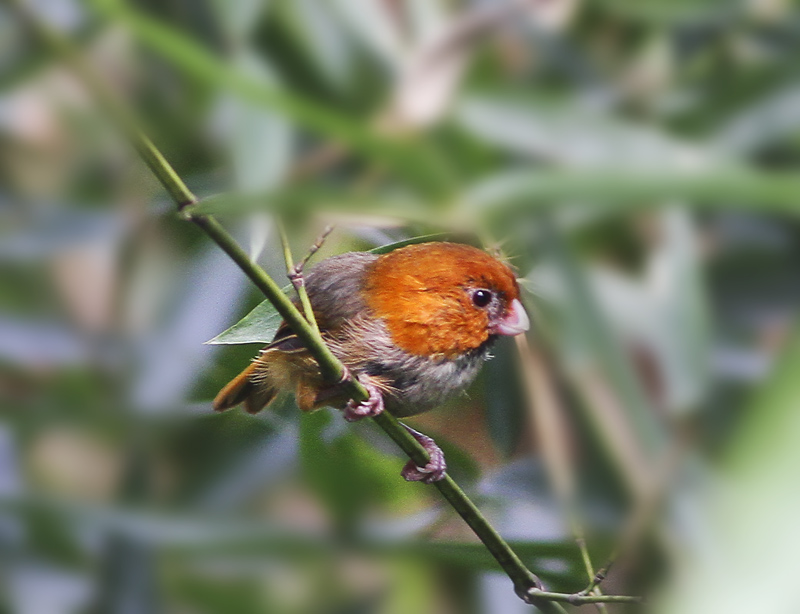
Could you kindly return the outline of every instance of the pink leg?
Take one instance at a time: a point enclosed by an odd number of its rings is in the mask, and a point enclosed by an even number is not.
[[[443,452],[438,446],[433,439],[403,424],[410,434],[419,442],[429,455],[430,459],[428,463],[423,467],[418,467],[412,460],[406,464],[401,472],[401,476],[408,481],[421,481],[428,484],[438,481],[444,478],[446,473],[446,464]]]
[[[349,422],[353,422],[368,417],[374,417],[384,411],[384,402],[382,394],[378,388],[365,377],[359,377],[359,382],[366,388],[369,393],[369,399],[356,404],[353,400],[349,400],[343,411],[344,418]]]

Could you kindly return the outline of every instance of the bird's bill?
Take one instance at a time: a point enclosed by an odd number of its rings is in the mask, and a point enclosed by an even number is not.
[[[529,330],[530,325],[529,318],[522,304],[518,299],[514,299],[511,303],[507,314],[499,321],[492,326],[492,333],[501,335],[514,336]]]

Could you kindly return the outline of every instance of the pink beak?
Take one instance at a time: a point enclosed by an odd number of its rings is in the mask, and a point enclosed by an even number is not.
[[[514,299],[511,303],[507,315],[500,321],[492,325],[491,332],[495,334],[511,336],[515,336],[528,330],[530,326],[530,322],[527,314],[519,299]]]

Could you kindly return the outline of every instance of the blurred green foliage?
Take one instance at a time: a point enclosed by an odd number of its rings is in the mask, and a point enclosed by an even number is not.
[[[442,444],[453,474],[549,588],[576,592],[589,582],[568,522],[576,509],[597,568],[621,542],[627,546],[603,588],[609,592],[653,594],[650,609],[661,612],[797,612],[793,583],[796,534],[797,342],[800,180],[800,13],[790,0],[680,1],[553,0],[506,11],[502,2],[337,0],[49,0],[35,3],[37,16],[73,39],[201,200],[194,210],[217,215],[276,280],[286,275],[272,220],[282,215],[296,255],[304,254],[325,223],[339,223],[318,257],[387,245],[434,233],[499,249],[516,265],[536,327],[530,341],[540,353],[567,437],[556,439],[575,484],[574,501],[553,485],[558,470],[543,452],[543,430],[514,344],[502,344],[468,395],[412,422]],[[151,174],[56,57],[35,42],[8,4],[0,2],[0,612],[29,613],[486,613],[527,611],[485,550],[433,490],[398,478],[403,459],[390,442],[368,424],[347,425],[331,410],[301,416],[288,398],[265,415],[211,415],[209,399],[257,352],[259,345],[205,345],[262,301],[229,259],[177,215]],[[647,508],[652,510],[630,544],[620,537]]]

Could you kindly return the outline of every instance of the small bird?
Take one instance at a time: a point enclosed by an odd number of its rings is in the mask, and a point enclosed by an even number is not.
[[[223,411],[242,403],[248,413],[257,413],[270,403],[281,390],[294,391],[298,407],[305,412],[328,405],[342,410],[348,422],[376,415],[386,409],[398,418],[427,411],[464,389],[474,379],[498,335],[517,335],[529,329],[529,319],[519,299],[519,288],[513,271],[503,262],[474,247],[456,243],[432,242],[406,246],[382,255],[354,252],[331,257],[311,268],[304,281],[321,334],[335,356],[369,392],[369,399],[358,404],[346,397],[340,385],[324,382],[316,363],[286,323],[281,324],[275,336],[246,369],[219,392],[213,403],[215,411]],[[443,454],[432,439],[405,426],[429,453],[430,460],[424,468],[409,462],[400,474],[407,480],[430,483],[444,478],[446,466]]]

